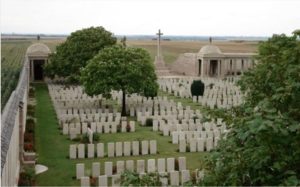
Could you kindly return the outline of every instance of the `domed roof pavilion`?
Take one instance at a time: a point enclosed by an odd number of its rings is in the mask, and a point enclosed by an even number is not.
[[[48,63],[48,57],[51,52],[51,51],[48,47],[48,46],[42,43],[35,43],[28,47],[28,48],[26,52],[26,56],[28,57],[30,69],[30,80],[33,81],[43,81],[44,79],[44,71],[43,67],[45,63]]]

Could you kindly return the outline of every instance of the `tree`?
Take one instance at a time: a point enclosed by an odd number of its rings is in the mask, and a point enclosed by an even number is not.
[[[191,86],[191,90],[192,96],[203,96],[205,87],[204,83],[200,80],[194,80]]]
[[[111,32],[107,31],[102,27],[92,27],[84,29],[72,33],[66,40],[65,42],[56,47],[56,53],[52,54],[49,58],[51,63],[45,66],[45,71],[46,75],[53,78],[56,75],[67,78],[68,81],[73,82],[79,82],[80,73],[80,69],[86,66],[88,60],[92,59],[100,50],[107,46],[111,46],[116,44],[116,39]]]
[[[102,94],[109,97],[112,90],[121,90],[123,94],[122,103],[122,116],[126,116],[126,94],[138,93],[145,94],[155,95],[158,89],[158,85],[156,82],[157,77],[156,76],[153,65],[150,61],[150,56],[148,52],[143,49],[139,48],[127,48],[117,45],[115,46],[107,47],[100,51],[93,59],[89,61],[87,66],[81,71],[81,82],[85,88],[85,92],[89,95],[93,95]]]
[[[207,170],[203,183],[207,185],[245,185],[250,186],[266,185],[270,186],[285,185],[294,185],[296,186],[300,184],[300,72],[300,43],[297,39],[297,32],[291,37],[283,35],[275,35],[267,41],[261,43],[259,47],[258,64],[250,71],[246,73],[239,82],[242,91],[246,93],[245,104],[232,110],[234,118],[231,130],[227,135],[226,140],[222,140],[217,148],[208,159]]]

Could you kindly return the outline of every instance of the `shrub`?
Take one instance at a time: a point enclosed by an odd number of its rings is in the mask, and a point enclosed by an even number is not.
[[[200,80],[194,80],[191,86],[191,90],[192,96],[203,96],[205,87],[204,83]]]
[[[34,144],[32,143],[24,143],[24,150],[27,152],[34,152]]]
[[[97,133],[93,133],[93,140],[94,142],[98,142],[100,139],[100,135]]]
[[[33,167],[27,166],[28,167],[24,167],[22,173],[21,171],[18,183],[18,186],[34,186],[35,184],[36,177],[35,173],[35,169]]]
[[[89,143],[89,138],[87,133],[86,133],[82,135],[81,140],[82,143]]]
[[[121,186],[161,186],[162,184],[160,181],[160,175],[157,173],[148,173],[144,175],[141,177],[139,177],[139,174],[135,172],[127,171],[125,171],[121,176]]]
[[[33,139],[34,139],[33,133],[27,133],[27,131],[24,135],[24,142],[26,142],[33,143]]]
[[[149,118],[147,118],[146,121],[146,126],[151,127],[153,126],[153,119]]]

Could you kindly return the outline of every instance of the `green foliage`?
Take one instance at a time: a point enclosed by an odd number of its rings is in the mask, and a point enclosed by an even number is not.
[[[100,139],[100,135],[97,133],[93,133],[93,142],[98,142]]]
[[[25,166],[27,167],[24,167],[22,172],[20,174],[19,183],[18,181],[18,186],[34,186],[35,184],[36,177],[35,175],[35,171],[34,167],[30,166]]]
[[[296,40],[296,35],[290,37],[283,35],[275,35],[267,41],[260,44],[259,49],[258,63],[255,68],[245,74],[241,79],[239,84],[244,92],[246,92],[246,101],[244,105],[233,110],[233,124],[230,131],[227,135],[226,141],[221,141],[216,151],[208,158],[207,171],[203,183],[205,185],[245,185],[249,186],[268,185],[300,185],[300,101],[300,42]]]
[[[194,80],[191,86],[191,90],[192,96],[203,96],[205,87],[204,83],[200,80]]]
[[[162,184],[160,181],[160,175],[157,173],[148,173],[144,175],[140,178],[138,173],[129,171],[125,171],[121,176],[121,186],[161,186]],[[162,177],[168,177],[166,176],[161,176]]]
[[[92,95],[102,94],[105,96],[109,96],[112,90],[123,90],[123,100],[122,115],[123,115],[125,100],[124,93],[132,94],[133,93],[144,93],[146,89],[148,92],[155,93],[157,92],[158,86],[156,82],[157,77],[154,71],[154,66],[150,61],[150,57],[148,52],[143,49],[139,48],[125,48],[118,45],[110,47],[107,47],[100,51],[99,54],[89,61],[87,66],[81,70],[81,82],[83,85],[87,94]]]
[[[116,38],[112,36],[111,32],[107,31],[102,27],[92,27],[84,29],[71,33],[71,34],[64,43],[60,44],[56,49],[56,53],[50,54],[50,61],[52,62],[45,66],[45,71],[46,75],[53,78],[56,75],[67,78],[67,81],[71,83],[78,83],[80,76],[80,69],[86,66],[88,60],[92,59],[100,50],[107,46],[110,46],[116,44]]]

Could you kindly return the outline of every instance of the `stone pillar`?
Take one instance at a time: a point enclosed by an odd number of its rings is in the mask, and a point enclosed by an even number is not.
[[[234,75],[235,77],[237,74],[237,59],[234,59],[233,67]]]

